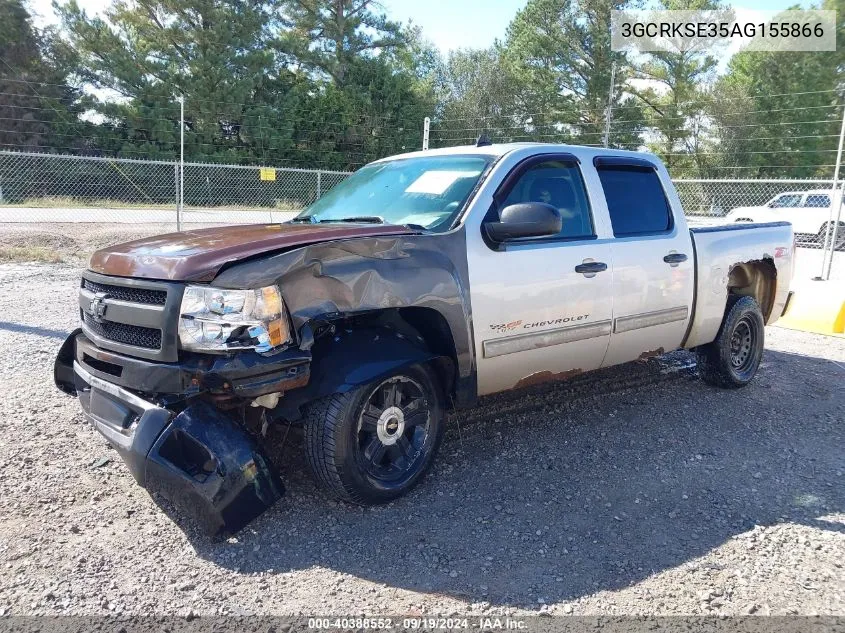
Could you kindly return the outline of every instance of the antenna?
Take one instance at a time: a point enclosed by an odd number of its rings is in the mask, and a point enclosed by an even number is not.
[[[482,133],[478,138],[476,142],[476,147],[491,146],[492,142],[489,137],[486,133]]]

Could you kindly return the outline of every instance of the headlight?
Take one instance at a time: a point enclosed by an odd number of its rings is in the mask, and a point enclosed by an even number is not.
[[[247,290],[231,290],[190,284],[185,289],[181,305],[178,331],[182,348],[198,351],[229,351],[241,349],[254,349],[260,352],[265,352],[290,341],[290,335],[280,292],[276,286]]]

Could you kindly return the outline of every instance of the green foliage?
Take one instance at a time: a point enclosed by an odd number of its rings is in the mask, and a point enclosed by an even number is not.
[[[61,61],[66,53],[51,31],[39,32],[33,27],[28,13],[20,0],[0,0],[0,149],[26,150],[65,149],[84,149],[86,132],[84,123],[77,123],[79,91],[65,85],[66,77],[61,70]]]
[[[711,146],[718,159],[708,161],[711,168],[740,167],[742,175],[748,177],[772,177],[786,172],[797,177],[830,177],[835,156],[836,142],[842,117],[841,96],[835,89],[842,90],[845,67],[845,23],[839,21],[837,52],[767,52],[741,51],[731,59],[726,74],[716,84],[707,108],[715,126]],[[839,15],[845,14],[845,0],[827,0],[822,8],[839,10]]]
[[[524,115],[539,139],[565,140],[582,144],[601,145],[611,86],[611,77],[615,65],[614,90],[610,105],[616,109],[622,109],[621,124],[614,127],[610,142],[612,146],[632,148],[639,144],[638,128],[643,120],[639,105],[624,93],[624,85],[631,73],[627,54],[612,51],[610,37],[611,11],[631,7],[631,0],[530,0],[525,8],[518,12],[507,32],[505,59],[519,87]]]
[[[724,76],[716,77],[717,59],[703,51],[631,55],[610,50],[611,10],[639,8],[644,0],[529,0],[515,15],[503,40],[484,50],[456,50],[443,57],[415,24],[402,25],[388,19],[375,0],[112,0],[101,15],[89,15],[73,0],[56,0],[62,29],[35,30],[21,0],[0,1],[0,147],[172,159],[179,153],[179,97],[185,96],[185,154],[188,161],[352,169],[378,157],[421,148],[423,118],[432,117],[431,146],[472,143],[484,132],[494,141],[539,141],[602,145],[608,109],[613,113],[608,145],[627,149],[649,148],[662,156],[674,176],[829,176],[838,127],[845,63],[845,21],[840,20],[837,53],[766,53],[742,51],[732,59]],[[662,9],[723,9],[722,0],[657,0]],[[845,14],[845,0],[823,0],[825,7]]]
[[[281,5],[282,27],[279,37],[282,48],[289,51],[304,68],[318,71],[332,78],[337,86],[343,87],[352,79],[349,74],[356,62],[373,56],[377,51],[394,49],[403,45],[404,41],[401,25],[372,10],[377,4],[372,0],[289,0]]]
[[[514,79],[505,65],[498,46],[481,50],[462,50],[452,51],[436,70],[435,86],[438,104],[432,125],[432,146],[444,146],[474,143],[479,135],[485,133],[500,142],[512,138],[519,121]]]
[[[388,53],[406,40],[399,26],[369,10],[370,1],[301,0],[116,0],[102,17],[90,17],[72,0],[58,8],[70,43],[79,56],[78,75],[106,93],[92,106],[102,118],[97,145],[103,152],[154,157],[173,157],[179,142],[179,95],[185,95],[185,150],[187,159],[220,162],[264,162],[345,168],[363,164],[385,153],[419,146],[419,125],[415,126],[416,139],[400,129],[410,121],[418,122],[434,105],[408,71],[398,68]]]
[[[707,114],[702,104],[708,86],[715,76],[717,60],[709,53],[693,49],[674,52],[653,52],[646,55],[644,61],[636,65],[635,77],[646,82],[646,87],[635,91],[636,95],[646,107],[645,111],[647,124],[652,132],[648,144],[649,149],[659,154],[674,175],[700,175],[700,154],[703,141],[701,133],[702,123]],[[668,10],[724,10],[720,0],[660,0],[657,7]]]

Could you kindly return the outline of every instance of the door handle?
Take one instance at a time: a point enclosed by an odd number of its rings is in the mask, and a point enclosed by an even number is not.
[[[607,264],[602,262],[587,262],[580,264],[576,265],[574,269],[576,273],[589,274],[593,274],[607,270]]]
[[[664,256],[663,261],[670,264],[675,265],[684,262],[688,259],[687,255],[682,253],[671,253]]]

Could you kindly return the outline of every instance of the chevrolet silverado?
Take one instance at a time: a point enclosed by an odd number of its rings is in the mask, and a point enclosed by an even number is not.
[[[369,163],[287,223],[198,229],[138,240],[96,251],[81,279],[77,298],[81,325],[61,346],[54,370],[57,387],[78,397],[90,423],[117,449],[139,484],[174,501],[211,533],[234,532],[275,502],[284,489],[266,453],[266,431],[272,425],[301,425],[306,458],[317,484],[335,498],[362,504],[389,502],[410,490],[429,469],[442,439],[448,410],[471,406],[480,397],[682,349],[696,350],[700,377],[708,384],[732,389],[748,384],[757,372],[763,349],[764,325],[775,322],[787,308],[794,258],[793,229],[783,222],[688,229],[678,197],[663,164],[651,154],[551,144],[491,144],[480,141],[478,145],[410,153]]]

